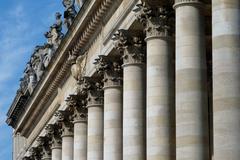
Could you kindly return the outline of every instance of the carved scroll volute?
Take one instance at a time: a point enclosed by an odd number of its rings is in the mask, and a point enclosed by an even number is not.
[[[24,155],[23,160],[31,160],[31,158],[27,156],[25,156]]]
[[[50,137],[50,143],[52,148],[61,148],[62,141],[61,134],[61,130],[60,125],[54,124],[48,124],[45,129],[46,131],[47,136]]]
[[[30,159],[36,160],[40,160],[42,157],[41,152],[41,148],[39,147],[32,147],[29,149],[30,155]]]
[[[98,74],[103,75],[103,77],[102,82],[104,83],[104,87],[116,86],[120,86],[122,83],[122,69],[121,64],[123,63],[119,60],[110,59],[109,57],[102,55],[100,55],[99,58],[95,59],[94,65],[95,63],[96,70]]]
[[[91,79],[90,77],[84,76],[85,77],[81,77],[78,82],[78,89],[77,94],[80,95],[85,95],[87,98],[88,93],[92,88],[93,90],[93,85],[94,83]]]
[[[73,134],[73,130],[72,117],[72,113],[70,111],[66,110],[67,111],[59,110],[58,110],[55,115],[57,118],[57,122],[58,120],[59,125],[61,125],[62,131],[62,136],[72,136]]]
[[[145,45],[142,33],[140,32],[136,33],[138,32],[130,33],[129,31],[121,29],[122,30],[118,30],[114,35],[112,39],[114,42],[115,47],[119,52],[122,56],[123,62],[124,64],[137,63],[143,63],[145,60]]]
[[[83,95],[87,95],[87,106],[92,105],[102,105],[103,103],[103,84],[100,80],[99,82],[90,77],[88,77],[84,76],[84,78],[83,76],[79,82],[80,86],[79,87],[79,94]]]
[[[87,120],[87,109],[86,107],[87,103],[86,99],[86,95],[70,95],[67,99],[67,101],[66,99],[67,105],[68,105],[70,110],[73,111],[74,115],[73,113],[73,123],[80,122],[86,122]]]
[[[158,7],[160,6],[151,6],[148,4],[144,2],[143,3],[137,4],[135,9],[133,10],[136,14],[137,20],[145,27],[145,31],[147,35],[147,37],[156,36],[168,36],[172,33],[173,33],[172,29],[175,27],[173,27],[174,21],[174,13],[172,8],[164,6]]]
[[[45,137],[41,136],[39,137],[38,137],[37,141],[40,148],[42,148],[41,152],[41,156],[43,159],[46,158],[51,158],[51,149],[50,138],[46,136]]]

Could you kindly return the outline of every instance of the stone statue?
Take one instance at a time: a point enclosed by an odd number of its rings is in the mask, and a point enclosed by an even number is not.
[[[53,54],[56,50],[60,44],[63,37],[64,36],[62,32],[62,23],[61,16],[62,16],[58,11],[55,15],[56,21],[51,27],[50,25],[50,30],[45,33],[44,35],[47,39],[47,43],[45,43],[43,49],[44,47],[44,54],[42,54],[43,56],[43,62],[45,69],[48,66],[51,59],[53,55]]]
[[[30,94],[34,91],[33,90],[35,87],[37,83],[37,77],[34,69],[33,68],[31,63],[29,62],[28,61],[26,68],[24,72],[25,75],[26,73],[26,77],[25,81],[26,79],[28,84],[27,87]]]
[[[31,58],[31,61],[30,61],[35,72],[37,77],[37,81],[39,81],[41,78],[45,69],[43,61],[44,59],[44,49],[43,47],[45,46],[36,46],[34,53]]]
[[[75,9],[74,3],[75,5],[75,0],[63,0],[62,3],[65,8],[64,15],[64,23],[68,29],[70,27],[73,21],[73,20],[75,17],[77,13]]]
[[[28,85],[28,80],[29,82],[28,75],[28,74],[24,72],[23,76],[20,80],[20,90],[23,92],[27,89]]]
[[[50,31],[46,32],[45,31],[44,35],[47,39],[47,43],[51,48],[53,45],[52,40],[52,36]]]
[[[53,50],[51,46],[49,44],[45,43],[44,46],[44,53],[43,57],[44,57],[43,59],[43,63],[45,68],[48,66],[51,59],[53,55]]]
[[[50,35],[51,39],[51,42],[53,46],[53,47],[55,51],[58,47],[63,37],[62,28],[62,23],[61,16],[62,16],[58,11],[55,16],[56,18],[56,23],[54,23],[50,28],[50,32],[49,30],[51,37]]]

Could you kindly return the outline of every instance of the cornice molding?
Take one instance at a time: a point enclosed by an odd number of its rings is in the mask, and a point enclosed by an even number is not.
[[[71,65],[66,60],[68,55],[74,53],[79,55],[84,53],[81,52],[81,47],[85,46],[95,33],[104,16],[110,7],[114,0],[103,0],[99,5],[99,1],[95,0],[95,1],[90,2],[91,8],[89,12],[89,15],[85,15],[85,17],[81,17],[83,16],[78,14],[73,24],[70,28],[68,33],[60,45],[56,53],[56,57],[54,57],[54,64],[50,64],[48,69],[43,77],[41,82],[36,87],[32,95],[26,105],[26,111],[22,118],[16,127],[15,126],[16,131],[20,132],[24,136],[28,136],[31,130],[29,129],[32,124],[32,120],[30,120],[30,117],[35,117],[46,103],[48,102],[49,96],[53,95],[54,92],[61,83],[63,79],[65,79],[70,75],[70,71]],[[91,16],[91,20],[89,20],[87,24],[82,24],[76,28],[81,18],[85,18]],[[80,36],[76,34],[76,32],[81,33]],[[98,6],[93,7],[94,5],[95,2]],[[90,13],[95,11],[93,10],[97,11],[94,13]]]

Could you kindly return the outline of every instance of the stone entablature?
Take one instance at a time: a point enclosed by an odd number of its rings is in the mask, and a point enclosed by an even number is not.
[[[40,103],[37,104],[40,105],[44,105],[42,104],[46,102],[46,100],[42,100],[49,97],[60,82],[61,79],[66,79],[62,77],[66,77],[70,74],[66,74],[70,64],[67,62],[63,62],[63,59],[67,59],[66,58],[69,54],[66,53],[74,53],[78,52],[77,54],[81,54],[79,52],[76,47],[71,47],[80,43],[82,44],[80,45],[86,44],[86,37],[90,38],[91,34],[93,34],[93,30],[90,31],[92,32],[84,35],[85,36],[81,35],[82,38],[75,38],[79,40],[83,39],[77,43],[71,41],[75,37],[79,37],[77,33],[79,27],[83,30],[89,30],[86,28],[94,22],[94,26],[97,27],[95,21],[98,21],[99,24],[101,22],[98,20],[102,18],[98,16],[103,16],[103,14],[107,11],[106,8],[111,6],[111,2],[109,1],[110,0],[101,2],[90,1],[90,0],[85,2],[85,5],[82,6],[82,10],[80,10],[78,15],[76,17],[78,23],[73,23],[71,28],[74,28],[70,30],[69,30],[55,54],[59,56],[58,57],[54,57],[55,61],[53,62],[54,64],[51,63],[49,68],[47,72],[52,74],[43,76],[43,80],[41,80],[40,84],[37,85],[34,92],[45,91],[46,95],[40,99],[42,99]],[[88,22],[85,17],[92,17],[89,15],[91,15],[93,11],[100,12],[101,10],[101,14],[99,13],[94,16],[96,17],[93,17],[93,21]],[[36,95],[38,96],[41,94],[37,93],[35,93],[30,96],[28,103],[30,102],[30,106],[33,101],[33,99],[37,98]],[[42,87],[46,87],[48,86],[43,86],[42,83],[49,86],[47,90],[48,91],[42,89]],[[50,75],[53,79],[51,84],[50,84],[48,79]],[[63,51],[66,49],[70,49],[73,48],[73,50],[71,51]],[[10,110],[14,110],[15,106],[12,106]],[[12,122],[10,119],[8,121],[11,126]],[[28,106],[29,104],[24,103],[26,104],[22,106]],[[21,125],[23,123],[19,123],[19,119],[17,122]],[[14,126],[14,128],[19,128],[18,126]],[[17,115],[18,119],[21,115]],[[89,12],[82,12],[86,10]],[[9,117],[11,117],[11,114],[9,114]],[[25,108],[27,111],[28,109]],[[61,57],[60,59],[58,58]],[[51,67],[54,66],[56,67]],[[58,69],[61,68],[60,70]]]

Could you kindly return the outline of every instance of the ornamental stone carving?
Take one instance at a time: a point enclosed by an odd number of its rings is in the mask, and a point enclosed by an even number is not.
[[[60,44],[63,37],[64,36],[62,32],[62,23],[61,16],[62,16],[58,11],[55,15],[56,21],[50,28],[51,28],[52,42],[54,49],[55,50],[57,49]]]
[[[174,16],[174,13],[172,9],[168,7],[151,7],[144,2],[136,5],[137,8],[133,10],[136,14],[137,19],[145,28],[145,30],[147,37],[158,36],[167,36],[174,31],[170,30],[174,28],[169,25],[173,25],[171,24],[175,23],[171,21]]]
[[[79,83],[78,94],[85,95],[87,95],[87,105],[88,107],[92,105],[102,105],[103,103],[103,83],[101,82],[99,82],[90,77],[85,77],[87,76],[83,77],[82,77],[78,83]]]
[[[103,77],[102,82],[104,83],[104,87],[115,86],[120,86],[122,83],[122,72],[121,61],[119,60],[117,61],[106,56],[102,55],[100,55],[99,58],[95,59],[95,61],[94,63],[98,74],[103,75]]]
[[[68,60],[71,65],[72,63],[71,70],[71,74],[76,81],[79,81],[80,80],[83,73],[84,65],[83,67],[84,62],[83,64],[84,57],[83,55],[77,56],[79,55],[72,53],[74,54],[70,54]]]
[[[141,33],[130,33],[129,31],[121,29],[122,30],[118,30],[114,35],[112,39],[114,42],[115,48],[119,51],[122,56],[123,62],[124,64],[143,63],[145,60],[145,44],[143,39],[141,35]]]
[[[43,46],[36,46],[33,54],[31,57],[30,62],[35,72],[37,77],[37,81],[41,81],[40,80],[43,74],[45,69],[44,62],[44,57],[45,55]]]
[[[32,147],[29,149],[30,155],[30,159],[36,160],[40,160],[42,158],[41,155],[41,148],[39,147]]]
[[[86,122],[87,120],[87,111],[86,104],[87,106],[86,100],[86,96],[84,95],[70,95],[66,100],[68,107],[69,105],[70,110],[72,110],[74,114],[73,115],[73,123],[80,122]]]
[[[62,141],[61,134],[61,127],[59,125],[55,124],[48,124],[45,129],[46,131],[47,136],[51,138],[50,139],[51,148],[61,148]]]
[[[40,148],[42,148],[41,155],[42,159],[51,159],[51,149],[50,144],[51,146],[50,142],[50,138],[46,136],[46,137],[41,136],[37,138],[37,141]]]
[[[75,5],[75,0],[63,0],[62,3],[65,8],[64,15],[64,22],[65,26],[69,29],[69,28],[71,25],[73,21],[73,20],[75,17],[77,13],[75,9],[74,3]]]
[[[37,76],[35,70],[33,68],[31,63],[29,62],[28,61],[27,66],[24,72],[24,79],[22,79],[23,84],[24,83],[27,82],[27,88],[30,94],[32,93],[37,83]]]
[[[23,94],[27,89],[31,95],[36,85],[41,79],[45,70],[48,66],[52,58],[54,53],[60,44],[62,39],[64,35],[62,32],[62,24],[61,15],[58,11],[55,16],[56,18],[56,22],[51,26],[49,31],[44,34],[45,38],[46,36],[47,41],[44,45],[40,45],[36,46],[32,55],[29,62],[27,64],[23,76],[20,80],[20,90]]]
[[[31,158],[27,156],[25,156],[24,155],[23,160],[31,160]]]
[[[61,125],[62,131],[61,129],[62,133],[62,136],[73,136],[73,128],[72,117],[72,113],[70,111],[66,110],[67,111],[59,110],[58,110],[55,115],[57,118],[57,122],[58,120],[59,125]]]

